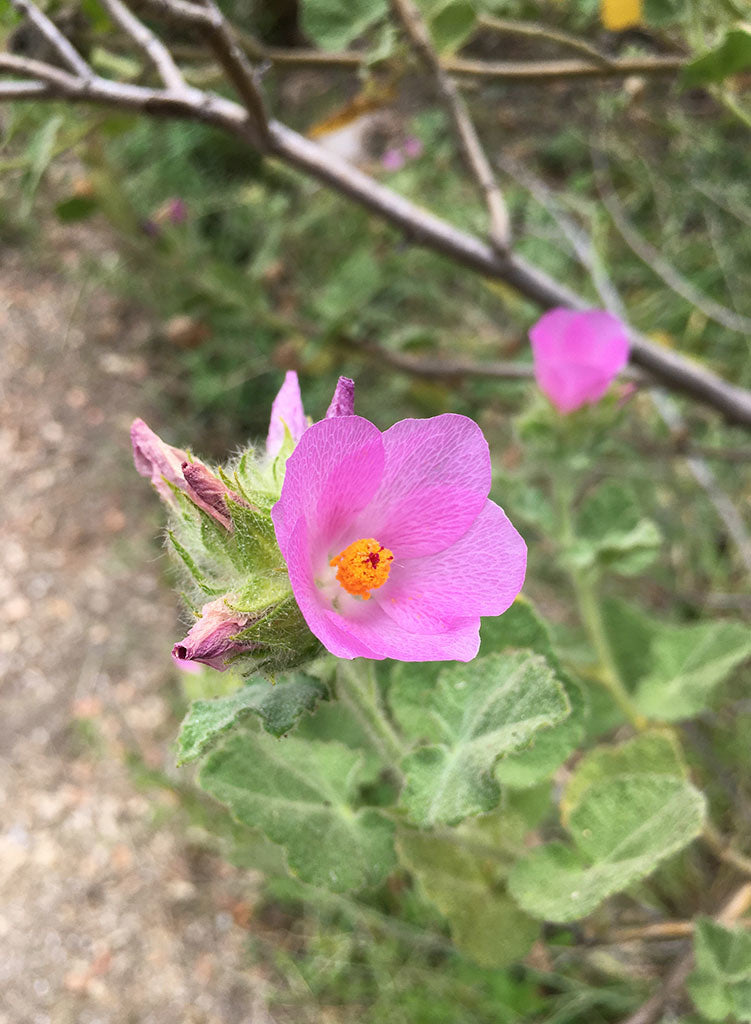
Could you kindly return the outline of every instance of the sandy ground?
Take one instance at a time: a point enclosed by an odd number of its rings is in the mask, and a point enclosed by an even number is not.
[[[136,749],[151,767],[170,766],[177,682],[167,654],[179,628],[175,601],[162,580],[158,504],[147,483],[134,475],[127,441],[130,419],[141,414],[161,430],[158,396],[148,381],[148,322],[110,295],[82,285],[77,252],[109,256],[102,238],[68,230],[63,240],[46,240],[44,259],[17,251],[0,251],[0,865],[0,1024],[199,1024],[268,1024],[263,979],[249,957],[247,924],[256,882],[191,842],[171,793],[140,788],[125,763],[126,751]]]

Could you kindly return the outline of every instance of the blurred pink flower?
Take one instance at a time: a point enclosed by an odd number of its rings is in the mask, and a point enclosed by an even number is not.
[[[406,158],[410,160],[419,158],[422,154],[423,150],[423,144],[421,140],[414,136],[408,136],[405,140],[402,149]]]
[[[629,355],[629,342],[626,327],[614,315],[602,310],[575,311],[563,308],[555,308],[544,315],[529,331],[533,352],[535,376],[539,387],[561,413],[569,413],[588,403],[592,404],[601,399],[617,374],[626,365]]]
[[[381,158],[381,164],[384,169],[391,172],[395,172],[403,168],[406,162],[405,156],[401,149],[392,147],[386,150]]]
[[[252,650],[254,645],[241,645],[233,641],[232,637],[243,630],[250,620],[250,616],[236,612],[228,608],[222,597],[204,605],[201,610],[201,616],[192,627],[182,642],[174,645],[172,652],[173,660],[178,664],[186,662],[197,662],[222,671],[227,668],[226,662],[232,655]]]
[[[479,616],[501,614],[513,602],[524,581],[527,547],[500,507],[488,499],[492,475],[488,446],[478,426],[465,416],[447,414],[424,420],[403,420],[383,433],[362,417],[346,415],[324,420],[307,429],[288,461],[281,497],[272,510],[276,536],[287,565],[294,595],[311,631],[334,654],[343,658],[392,658],[405,661],[471,660],[479,648]]]

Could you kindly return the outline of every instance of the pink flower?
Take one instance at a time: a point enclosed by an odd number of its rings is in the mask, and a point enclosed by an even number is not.
[[[601,399],[617,374],[626,365],[629,355],[629,343],[626,327],[612,314],[597,309],[579,312],[563,308],[556,308],[545,314],[530,330],[536,380],[539,387],[561,413],[569,413],[587,403],[594,403]]]
[[[429,419],[401,421],[383,433],[364,418],[347,414],[316,423],[305,432],[288,461],[281,497],[272,510],[277,539],[286,562],[294,595],[312,633],[338,657],[418,661],[474,658],[479,647],[479,617],[505,612],[523,586],[527,546],[500,508],[487,498],[492,480],[488,446],[478,426],[465,416],[446,414]]]
[[[189,460],[187,452],[166,444],[140,419],[135,419],[131,426],[131,440],[135,467],[139,474],[150,479],[160,496],[167,504],[175,505],[175,496],[170,484],[184,492],[191,501],[226,528],[231,529],[231,521],[224,499],[228,497],[236,501],[242,500],[235,494],[201,462]]]
[[[381,164],[384,169],[391,172],[395,172],[400,170],[405,166],[406,160],[405,156],[401,149],[393,147],[385,151],[381,158]]]
[[[184,640],[173,647],[172,656],[176,664],[187,662],[199,662],[223,672],[227,667],[226,662],[232,655],[253,650],[252,645],[241,645],[233,641],[233,636],[243,630],[250,620],[250,616],[236,612],[228,608],[223,597],[203,605],[201,616],[189,631]]]

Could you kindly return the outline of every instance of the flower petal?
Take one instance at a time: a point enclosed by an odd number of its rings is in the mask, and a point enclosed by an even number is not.
[[[285,428],[288,429],[294,441],[298,442],[308,425],[303,406],[297,373],[293,371],[287,371],[281,388],[273,402],[266,447],[268,455],[275,456],[281,448],[285,438]]]
[[[488,445],[478,425],[466,417],[454,414],[444,414],[429,419],[400,421],[383,434],[386,462],[380,486],[371,503],[353,524],[352,535],[375,537],[399,558],[424,556],[446,548],[466,532],[483,508],[491,485],[491,466]]]
[[[282,554],[287,558],[286,545],[301,516],[308,522],[310,545],[317,551],[335,541],[346,526],[371,499],[380,484],[384,466],[384,449],[380,431],[369,421],[357,416],[341,416],[321,421],[308,428],[288,460],[281,497],[272,510],[272,517]]]
[[[388,658],[404,661],[472,660],[479,651],[479,617],[456,619],[447,630],[439,632],[412,632],[405,629],[385,612],[375,601],[364,603],[363,610],[358,617],[345,617],[328,610],[326,616],[331,624],[346,632],[350,642],[358,641],[373,650],[369,657],[378,660]]]
[[[404,628],[413,632],[438,632],[449,627],[459,617],[499,616],[510,606],[521,589],[525,578],[527,546],[501,508],[489,499],[482,511],[468,531],[454,545],[434,555],[394,563],[389,581],[372,595],[390,617]]]

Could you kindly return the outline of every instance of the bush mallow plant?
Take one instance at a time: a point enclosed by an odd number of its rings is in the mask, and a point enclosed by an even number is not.
[[[467,417],[453,414],[400,421],[384,432],[354,412],[354,384],[341,377],[324,421],[310,425],[304,413],[297,376],[290,371],[273,405],[265,451],[246,450],[229,468],[213,470],[187,452],[165,444],[139,419],[130,430],[137,472],[150,479],[170,510],[169,540],[183,568],[187,586],[186,598],[198,620],[172,652],[177,662],[198,662],[222,669],[232,664],[247,672],[273,672],[304,664],[323,647],[339,658],[395,659],[405,661],[472,660],[479,649],[479,617],[502,614],[511,604],[524,583],[526,544],[498,505],[489,499],[491,468],[488,446],[479,427]]]
[[[602,398],[616,376],[626,365],[629,355],[629,342],[626,328],[617,317],[605,311],[599,310],[576,311],[563,308],[555,308],[546,313],[529,331],[533,354],[535,377],[539,387],[560,413],[568,414],[586,404],[594,404]]]

